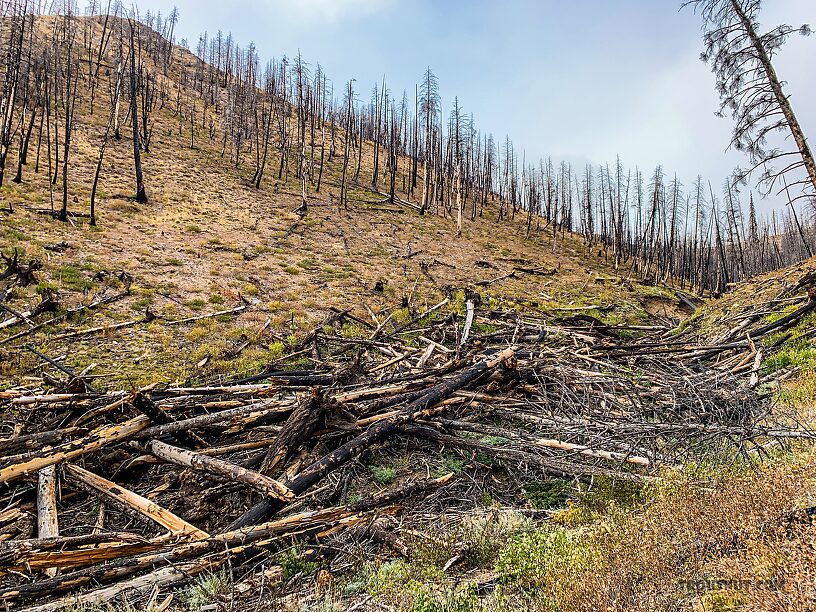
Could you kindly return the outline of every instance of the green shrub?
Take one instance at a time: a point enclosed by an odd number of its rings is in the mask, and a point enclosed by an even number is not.
[[[544,584],[552,566],[562,564],[570,558],[575,549],[575,542],[567,530],[555,527],[547,527],[525,532],[511,538],[508,544],[499,554],[496,566],[496,570],[503,584],[516,586],[525,589],[534,589]]]
[[[383,485],[388,484],[394,481],[397,475],[397,469],[391,466],[370,466],[369,468],[372,473],[374,480],[379,484]]]
[[[303,545],[295,545],[277,555],[276,560],[282,569],[282,576],[285,581],[299,574],[306,575],[310,574],[320,567],[318,563],[304,559],[304,549]]]
[[[189,587],[183,595],[182,598],[189,610],[199,610],[203,607],[212,603],[218,598],[229,592],[230,588],[230,581],[228,576],[223,572],[207,573],[197,579],[194,584]]]
[[[561,505],[574,493],[574,489],[571,483],[563,480],[553,479],[545,481],[532,483],[525,487],[525,496],[533,508],[546,510]]]
[[[436,592],[429,587],[413,581],[407,586],[414,593],[413,602],[409,608],[410,612],[472,612],[479,609],[479,600],[474,585],[467,585],[464,589]]]

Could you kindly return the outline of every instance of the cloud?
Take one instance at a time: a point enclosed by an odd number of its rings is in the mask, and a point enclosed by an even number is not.
[[[284,19],[306,25],[310,23],[321,24],[329,23],[334,24],[344,21],[368,17],[383,12],[396,4],[396,0],[272,0],[271,4],[276,14],[281,15]]]

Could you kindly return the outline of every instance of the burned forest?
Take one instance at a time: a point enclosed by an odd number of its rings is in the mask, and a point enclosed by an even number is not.
[[[812,115],[792,57],[815,57],[808,25],[773,25],[779,13],[805,22],[810,6],[783,11],[770,0],[694,0],[674,3],[664,18],[695,26],[683,35],[700,49],[716,121],[730,129],[730,140],[700,143],[739,159],[736,169],[672,167],[568,154],[494,132],[522,112],[510,107],[484,119],[445,84],[478,77],[425,49],[373,80],[331,77],[344,48],[324,66],[303,49],[287,55],[271,38],[247,42],[248,22],[275,15],[293,31],[338,32],[351,23],[403,18],[408,32],[418,18],[401,3],[278,3],[230,18],[240,36],[218,29],[190,38],[185,9],[104,2],[0,1],[0,609],[37,611],[402,610],[413,612],[559,610],[805,610],[816,606],[814,411],[816,403],[816,166],[806,134]],[[537,20],[544,8],[513,0],[514,8]],[[528,123],[569,123],[544,109]],[[449,18],[448,8],[424,7],[416,14]],[[486,18],[474,5],[461,19]],[[365,74],[379,58],[359,58]],[[428,39],[429,50],[454,43]]]

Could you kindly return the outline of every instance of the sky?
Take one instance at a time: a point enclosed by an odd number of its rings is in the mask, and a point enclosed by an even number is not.
[[[503,141],[506,134],[529,161],[547,156],[579,163],[613,163],[618,154],[627,166],[637,165],[649,173],[658,163],[688,186],[699,173],[719,186],[737,165],[748,163],[742,154],[727,150],[732,128],[731,119],[714,117],[719,104],[710,68],[699,59],[702,48],[700,17],[674,0],[232,0],[138,0],[139,11],[168,12],[175,3],[180,12],[178,38],[187,38],[193,50],[201,32],[231,31],[241,45],[254,41],[263,60],[301,54],[313,66],[319,62],[339,93],[347,80],[354,78],[363,99],[368,100],[373,85],[386,76],[389,88],[398,100],[406,89],[410,98],[426,67],[430,66],[438,77],[446,117],[456,95],[465,112],[473,113],[477,127]],[[806,134],[816,131],[816,81],[812,77],[812,66],[816,65],[816,35],[809,37],[793,36],[774,61]],[[816,0],[764,0],[761,18],[763,29],[782,23],[816,25]],[[759,205],[766,210],[780,203],[774,201]]]

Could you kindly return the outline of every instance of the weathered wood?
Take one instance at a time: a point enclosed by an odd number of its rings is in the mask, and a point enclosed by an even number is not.
[[[470,431],[517,441],[521,444],[555,449],[579,454],[589,457],[602,459],[613,462],[628,463],[644,467],[649,467],[653,464],[649,458],[635,455],[600,449],[556,439],[539,437],[524,433],[519,433],[502,428],[461,421],[440,419],[436,422],[441,426],[459,430]],[[434,425],[436,423],[428,421],[422,424]]]
[[[460,373],[432,387],[421,397],[408,404],[401,412],[385,420],[376,423],[367,430],[310,465],[289,482],[286,485],[297,494],[301,494],[327,474],[357,456],[372,445],[382,440],[399,427],[411,421],[415,413],[427,409],[444,400],[456,391],[481,378],[500,364],[509,363],[515,356],[514,349],[506,349],[490,359],[483,360]],[[233,529],[262,522],[282,507],[277,500],[265,499],[254,506],[231,525]]]
[[[165,537],[143,540],[130,534],[123,535],[117,547],[107,546],[102,554],[109,559],[124,555],[139,547],[158,552],[149,552],[116,566],[97,565],[50,579],[0,590],[0,601],[8,602],[39,595],[60,593],[94,583],[105,583],[124,579],[159,564],[169,563],[176,564],[208,554],[219,555],[223,562],[228,556],[235,557],[255,546],[263,546],[289,534],[297,533],[300,538],[323,535],[360,524],[371,519],[396,513],[398,507],[393,504],[409,497],[425,495],[449,482],[453,476],[449,474],[440,478],[419,480],[345,507],[335,507],[298,513],[261,524],[224,532],[208,539],[192,542],[172,542]],[[5,551],[0,545],[0,560],[11,559],[15,563],[30,562],[38,567],[60,563],[65,564],[78,563],[82,554],[94,555],[86,549],[95,544],[113,544],[116,540],[116,534],[104,534],[100,536],[82,536],[75,538],[62,538],[59,546],[30,540],[19,543],[8,543]],[[72,597],[60,601],[75,601]]]
[[[150,418],[155,425],[163,425],[175,422],[175,420],[162,410],[144,393],[138,392],[132,398],[131,402],[135,408]],[[173,437],[183,444],[186,444],[194,448],[200,448],[206,445],[205,441],[193,432],[183,429],[173,433]]]
[[[59,442],[65,438],[79,434],[85,434],[89,431],[85,428],[75,426],[62,429],[46,431],[18,436],[4,439],[0,439],[0,453],[6,453],[16,451],[33,449]]]
[[[249,308],[249,304],[244,304],[237,307],[216,312],[167,322],[165,325],[170,326],[174,326],[193,322],[207,318],[213,318],[215,317],[241,313]]]
[[[221,565],[220,561],[206,558],[159,569],[144,575],[93,591],[43,604],[22,608],[23,612],[51,612],[68,608],[87,606],[98,606],[112,600],[125,592],[138,591],[150,588],[165,588],[191,579],[198,575]]]
[[[267,476],[224,460],[177,448],[156,440],[151,440],[145,444],[145,449],[152,454],[166,461],[189,467],[204,472],[244,483],[277,500],[288,502],[296,500],[296,494],[283,484]]]
[[[423,426],[407,426],[404,431],[412,434],[426,438],[447,446],[469,449],[485,453],[492,457],[502,460],[536,466],[546,473],[565,478],[577,478],[588,481],[597,476],[606,476],[610,478],[640,481],[656,481],[656,478],[646,475],[622,472],[595,466],[574,464],[570,462],[516,449],[489,445],[475,440],[440,433],[435,429]]]
[[[302,443],[312,435],[320,421],[325,409],[324,399],[320,393],[314,392],[293,411],[279,434],[262,459],[260,470],[261,474],[271,474],[284,464],[295,454]]]
[[[43,468],[84,455],[121,440],[126,439],[146,428],[150,421],[147,417],[140,416],[116,425],[104,426],[92,431],[88,436],[52,447],[45,447],[29,454],[22,461],[0,468],[0,482],[6,482],[35,472]]]
[[[177,536],[165,535],[158,538],[148,539],[128,532],[115,532],[40,539],[12,540],[0,543],[0,566],[6,569],[20,571],[45,569],[48,576],[54,576],[48,570],[58,567],[64,569],[80,567],[154,550],[158,547],[170,545]]]
[[[37,522],[38,528],[38,537],[42,539],[59,537],[59,528],[56,497],[56,468],[53,464],[40,470],[38,475],[37,504],[38,518]],[[49,568],[46,573],[51,577],[57,574],[57,568]]]
[[[75,465],[67,464],[65,468],[66,472],[88,486],[114,501],[137,512],[141,515],[155,522],[169,530],[171,534],[197,540],[209,537],[207,533],[191,524],[157,504],[115,483]]]
[[[234,408],[177,421],[163,425],[148,427],[134,435],[132,439],[139,439],[156,438],[177,432],[216,425],[232,425],[250,419],[259,418],[274,414],[285,414],[293,409],[296,404],[289,402],[262,401]]]
[[[466,319],[458,345],[458,347],[464,346],[467,342],[469,336],[475,313],[475,305],[473,300],[469,299],[466,303]]]

